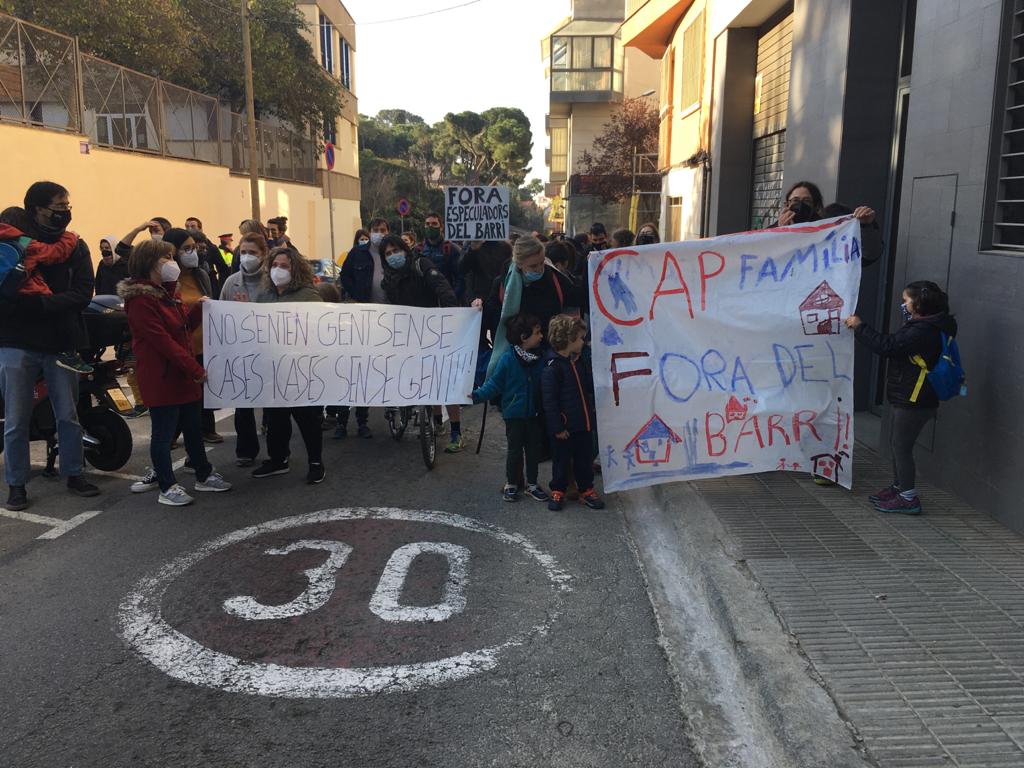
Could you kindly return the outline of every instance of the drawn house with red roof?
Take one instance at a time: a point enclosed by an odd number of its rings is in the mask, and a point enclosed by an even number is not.
[[[839,335],[842,323],[842,309],[845,302],[831,287],[827,281],[823,281],[804,299],[799,308],[804,335]]]
[[[627,451],[633,451],[636,464],[656,464],[665,463],[670,460],[672,443],[682,443],[682,438],[673,431],[656,413],[639,431],[625,447]]]

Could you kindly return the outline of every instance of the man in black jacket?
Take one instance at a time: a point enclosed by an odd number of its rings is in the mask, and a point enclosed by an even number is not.
[[[48,295],[19,296],[16,300],[0,303],[0,389],[5,405],[4,442],[5,477],[9,488],[8,509],[18,511],[29,506],[25,487],[30,475],[29,434],[35,386],[40,377],[45,378],[56,421],[60,449],[59,468],[70,492],[83,497],[96,496],[100,490],[83,478],[83,431],[77,419],[78,375],[57,366],[57,355],[67,348],[66,330],[88,304],[93,294],[94,279],[89,248],[80,238],[76,247],[66,262],[41,267],[39,271],[52,293]],[[71,221],[71,208],[67,189],[52,182],[36,182],[25,192],[24,207],[30,222],[30,236],[44,242],[55,242],[61,238]]]

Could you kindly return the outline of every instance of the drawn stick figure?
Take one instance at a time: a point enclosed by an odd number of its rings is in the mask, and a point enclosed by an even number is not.
[[[634,469],[635,465],[632,454],[628,451],[624,451],[622,454],[627,463],[627,469]]]
[[[608,467],[617,466],[618,463],[615,457],[615,450],[612,445],[607,445],[607,458],[606,462]]]

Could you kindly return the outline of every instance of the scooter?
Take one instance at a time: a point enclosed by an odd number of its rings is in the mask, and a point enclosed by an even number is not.
[[[85,460],[96,469],[103,471],[115,471],[126,465],[132,454],[133,440],[130,428],[121,414],[131,411],[131,405],[117,378],[126,372],[130,342],[122,300],[115,296],[96,296],[83,314],[90,337],[92,348],[82,356],[94,367],[93,373],[80,375],[77,411],[79,422],[83,428],[83,451]],[[40,378],[33,391],[33,407],[29,428],[29,441],[46,441],[47,459],[43,475],[49,477],[57,475],[55,467],[59,451],[56,423],[46,381]],[[116,348],[115,359],[101,360],[107,347]],[[0,433],[4,425],[3,402],[0,398]],[[0,440],[0,453],[4,442]]]

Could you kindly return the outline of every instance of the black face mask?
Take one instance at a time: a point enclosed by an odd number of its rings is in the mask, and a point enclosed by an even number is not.
[[[54,242],[63,235],[72,218],[71,211],[51,210],[51,216],[48,223],[36,223],[36,228],[41,235],[41,239],[45,242]]]
[[[805,223],[817,220],[813,207],[804,201],[795,201],[788,206],[788,209],[794,212],[794,217],[792,223]]]
[[[112,251],[107,250],[103,249],[105,250],[101,250],[101,255],[103,259],[107,259],[112,258],[113,254]]]
[[[636,245],[644,245],[653,244],[657,242],[654,236],[649,234],[641,234],[636,239]]]

